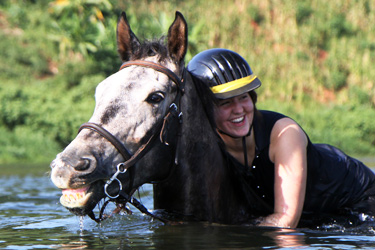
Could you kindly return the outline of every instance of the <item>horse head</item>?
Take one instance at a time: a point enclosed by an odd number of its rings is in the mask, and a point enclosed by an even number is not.
[[[61,204],[75,214],[82,215],[90,213],[99,201],[107,196],[116,197],[121,192],[132,195],[136,189],[144,183],[162,180],[168,177],[175,158],[176,148],[176,137],[178,124],[179,108],[178,103],[183,91],[181,80],[184,69],[184,59],[187,48],[187,24],[181,13],[176,12],[175,20],[169,28],[166,45],[160,41],[146,41],[141,43],[132,31],[125,13],[122,13],[117,26],[117,41],[118,51],[123,63],[120,70],[103,81],[97,86],[95,94],[96,105],[93,114],[88,123],[84,124],[76,137],[51,163],[51,178],[53,183],[62,190],[63,194],[60,199]],[[153,167],[157,164],[158,168]]]

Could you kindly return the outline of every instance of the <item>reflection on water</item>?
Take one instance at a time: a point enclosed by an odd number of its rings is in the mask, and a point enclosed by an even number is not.
[[[364,224],[355,228],[332,227],[328,226],[319,230],[305,229],[284,229],[258,228],[242,226],[227,226],[204,223],[190,223],[173,226],[165,225],[139,213],[136,209],[131,207],[134,215],[116,215],[98,225],[86,216],[83,221],[78,217],[74,216],[59,204],[60,191],[53,186],[44,170],[48,169],[48,165],[34,168],[29,174],[25,173],[26,166],[14,166],[6,170],[0,165],[0,249],[121,249],[130,248],[167,249],[299,249],[373,249],[375,245],[375,223]],[[152,208],[152,194],[150,185],[144,185],[141,200],[148,208]],[[108,205],[108,212],[114,209],[114,205]]]
[[[273,230],[265,231],[264,235],[268,236],[269,238],[273,239],[276,245],[281,248],[294,248],[306,246],[305,235],[304,233],[296,231],[297,230],[287,229],[277,229]]]

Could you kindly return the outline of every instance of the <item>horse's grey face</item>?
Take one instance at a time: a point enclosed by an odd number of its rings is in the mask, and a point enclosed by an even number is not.
[[[151,68],[131,66],[120,71],[99,84],[96,90],[96,107],[93,115],[89,122],[99,123],[122,141],[126,142],[127,149],[133,153],[141,146],[141,140],[145,138],[145,134],[154,126],[156,122],[163,118],[167,111],[175,96],[176,90],[176,85],[172,83],[166,75]],[[173,64],[166,66],[173,69]]]
[[[120,140],[132,154],[145,143],[153,129],[163,119],[175,97],[177,87],[166,75],[152,69],[138,66],[130,66],[107,78],[97,86],[95,97],[96,105],[93,116],[89,121],[99,124]],[[63,205],[78,214],[85,214],[93,209],[99,200],[104,197],[103,185],[115,173],[117,164],[124,160],[112,144],[92,130],[84,129],[77,136],[57,158],[51,164],[52,169],[51,178],[54,184],[64,191],[60,201]],[[137,175],[132,176],[132,184],[135,188],[143,184],[145,180],[151,181],[155,176],[165,174],[159,169],[145,167],[142,171],[142,182]],[[110,185],[110,192],[116,193],[119,189],[117,185]],[[129,181],[130,176],[119,176],[123,182]],[[167,67],[175,71],[171,62]],[[148,165],[140,161],[139,165]],[[148,58],[147,60],[153,59],[157,58]]]
[[[177,88],[166,75],[150,68],[135,66],[129,66],[111,76],[98,85],[96,92],[96,106],[90,122],[97,123],[112,134],[125,145],[128,151],[133,153],[141,147],[151,135],[155,133],[155,125],[162,121],[170,105],[176,96]],[[116,171],[117,164],[124,161],[122,157],[112,144],[96,132],[89,129],[83,129],[65,150],[57,156],[51,164],[51,178],[54,184],[64,192],[59,202],[74,213],[82,215],[89,213],[101,199],[105,197],[104,184]],[[141,59],[161,64],[179,75],[184,64],[184,59],[187,49],[187,24],[181,13],[177,12],[174,21],[168,31],[166,45],[158,44],[154,47],[145,44],[141,44],[131,29],[125,13],[123,12],[117,25],[117,45],[119,54],[123,62],[135,59]],[[169,171],[168,163],[172,162],[171,149],[161,143],[154,142],[148,153],[125,173],[118,176],[123,186],[123,191],[131,195],[137,187],[145,183],[165,178]],[[116,185],[110,185],[107,191],[111,194],[118,194],[120,187]]]

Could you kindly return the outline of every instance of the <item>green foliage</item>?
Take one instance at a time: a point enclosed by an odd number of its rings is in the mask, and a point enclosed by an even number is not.
[[[49,48],[45,48],[45,50],[35,43],[30,41],[29,39],[25,39],[21,36],[9,37],[9,35],[0,32],[0,56],[3,60],[0,60],[0,73],[2,78],[13,79],[19,79],[22,81],[27,81],[30,76],[37,77],[41,77],[49,73],[48,64],[48,56],[46,53]],[[27,76],[24,80],[22,76]],[[13,32],[21,32],[16,30]]]
[[[57,43],[61,54],[66,55],[71,51],[78,52],[85,55],[90,52],[96,52],[105,40],[107,34],[104,21],[106,21],[102,12],[107,12],[112,10],[112,4],[107,0],[81,0],[71,1],[65,0],[61,1],[57,0],[50,3],[49,11],[51,14],[51,25],[54,31],[49,37]]]
[[[6,137],[2,136],[2,140],[9,140],[1,144],[7,147],[7,151],[1,150],[4,153],[10,154],[5,158],[13,158],[19,160],[35,160],[46,159],[40,156],[50,156],[54,154],[47,154],[53,152],[56,154],[56,149],[60,149],[66,145],[75,137],[79,124],[88,119],[92,113],[94,104],[93,96],[96,83],[100,81],[104,77],[100,76],[95,76],[83,77],[80,85],[73,88],[66,89],[63,83],[56,79],[52,82],[48,81],[31,89],[8,86],[7,90],[0,88],[0,127],[4,129]],[[42,155],[38,154],[38,150],[43,150]],[[35,150],[35,145],[39,148]]]
[[[41,132],[39,132],[25,126],[17,126],[17,128],[12,131],[10,131],[0,126],[0,144],[2,145],[0,153],[0,163],[9,162],[21,162],[25,163],[36,162],[45,162],[62,149],[55,141],[48,138]]]
[[[116,24],[121,11],[126,11],[133,32],[141,39],[159,37],[166,34],[177,10],[183,13],[189,25],[189,48],[186,63],[197,53],[208,48],[221,47],[235,50],[248,60],[254,72],[261,78],[263,85],[258,91],[258,107],[278,111],[290,116],[300,123],[314,142],[330,143],[351,154],[362,155],[375,154],[375,72],[372,67],[375,56],[375,4],[372,0],[349,1],[334,0],[330,1],[293,0],[283,1],[213,1],[119,0],[1,0],[0,8],[0,163],[20,161],[36,162],[49,161],[75,137],[79,125],[87,121],[94,110],[94,91],[98,83],[117,70],[121,62],[116,51]]]
[[[306,128],[311,138],[317,142],[322,143],[329,141],[334,145],[335,145],[346,152],[354,152],[355,153],[366,152],[368,148],[374,148],[375,144],[375,125],[372,118],[375,117],[375,111],[370,109],[365,109],[352,107],[345,105],[341,106],[336,106],[331,109],[324,109],[324,107],[319,111],[309,112],[308,116],[304,115],[301,119],[306,123]]]
[[[329,25],[328,27],[332,36],[338,37],[339,38],[343,36],[349,36],[354,34],[355,32],[350,22],[347,21],[346,16],[342,13],[338,13],[340,14],[335,15],[329,23]]]
[[[333,90],[337,91],[341,89],[346,86],[347,86],[348,77],[350,73],[350,71],[347,66],[342,63],[338,63],[335,59],[335,62],[332,58],[328,58],[325,63],[326,63],[327,71],[322,74],[322,78],[323,86],[329,89],[333,89]]]
[[[299,1],[297,4],[296,17],[296,21],[298,25],[300,25],[306,22],[310,17],[313,13],[313,10],[310,5],[307,1]]]
[[[250,5],[247,10],[249,14],[249,15],[254,22],[258,24],[262,23],[263,22],[265,18],[261,11],[260,12],[259,8],[253,5]]]

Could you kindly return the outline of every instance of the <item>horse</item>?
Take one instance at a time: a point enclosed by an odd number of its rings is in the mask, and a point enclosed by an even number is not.
[[[118,52],[123,63],[119,71],[108,77],[95,88],[95,109],[89,121],[81,126],[76,137],[51,163],[51,179],[55,186],[62,189],[61,204],[76,215],[88,215],[95,219],[92,211],[100,201],[106,198],[119,204],[130,202],[137,189],[146,183],[152,183],[154,195],[154,210],[169,214],[178,215],[178,220],[204,221],[225,224],[240,224],[249,223],[253,217],[252,210],[256,201],[250,198],[228,166],[221,141],[216,131],[213,121],[213,104],[208,99],[210,92],[208,88],[195,84],[191,76],[185,69],[185,57],[188,45],[188,27],[184,17],[178,10],[165,38],[148,40],[141,42],[132,31],[125,12],[121,14],[117,26],[117,42]]]

